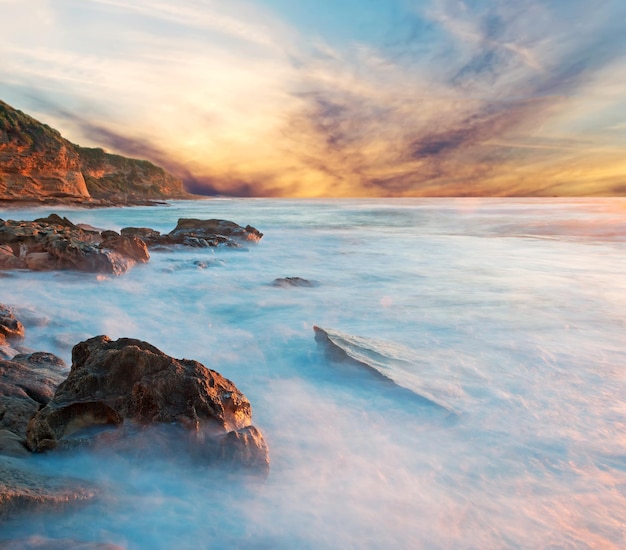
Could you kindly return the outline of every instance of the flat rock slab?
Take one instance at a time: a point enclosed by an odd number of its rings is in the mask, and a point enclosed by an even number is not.
[[[0,520],[9,517],[33,510],[52,510],[63,509],[67,506],[92,500],[97,494],[97,490],[82,481],[65,478],[54,478],[42,475],[27,469],[18,460],[0,456]]]

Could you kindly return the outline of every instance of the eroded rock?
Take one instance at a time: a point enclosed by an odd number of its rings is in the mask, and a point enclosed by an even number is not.
[[[61,446],[72,446],[74,440],[88,429],[100,426],[120,426],[126,421],[146,426],[162,423],[181,426],[194,436],[200,455],[206,452],[207,458],[226,458],[236,465],[266,470],[269,464],[268,450],[261,432],[251,425],[251,404],[233,383],[214,371],[193,360],[172,358],[148,343],[134,339],[124,338],[114,341],[105,336],[98,336],[80,343],[73,348],[71,373],[58,388],[53,398],[32,419],[27,428],[27,444],[30,449],[38,452]]]

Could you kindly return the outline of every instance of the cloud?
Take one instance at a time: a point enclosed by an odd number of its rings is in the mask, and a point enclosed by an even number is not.
[[[626,118],[626,86],[618,75],[623,74],[626,42],[621,26],[626,6],[607,0],[592,8],[582,0],[538,2],[438,0],[394,4],[395,24],[378,43],[362,41],[326,42],[320,33],[289,25],[258,2],[185,1],[174,6],[163,0],[26,1],[9,9],[20,25],[8,29],[0,44],[0,95],[24,109],[31,105],[72,141],[150,159],[183,178],[191,190],[238,195],[293,196],[390,196],[566,193],[568,189],[611,190],[626,172],[615,153],[616,145],[626,143],[620,126]],[[30,98],[22,92],[29,89],[49,103]],[[27,40],[20,29],[28,20],[30,31]]]

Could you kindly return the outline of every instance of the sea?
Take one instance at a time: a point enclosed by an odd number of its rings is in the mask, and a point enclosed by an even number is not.
[[[141,453],[83,449],[32,456],[26,464],[44,474],[77,478],[100,486],[103,495],[92,503],[52,512],[29,513],[0,524],[0,539],[46,538],[113,543],[128,549],[531,549],[618,549],[626,546],[626,199],[431,198],[342,200],[222,199],[171,202],[166,206],[92,209],[52,207],[0,210],[0,218],[28,220],[54,213],[100,228],[148,227],[169,233],[180,218],[221,218],[258,228],[265,237],[245,250],[223,248],[152,251],[150,261],[120,276],[67,272],[8,272],[0,280],[0,302],[13,306],[26,325],[25,347],[54,353],[70,364],[72,345],[96,335],[141,338],[173,357],[195,359],[233,381],[252,403],[253,422],[264,434],[270,450],[271,470],[266,478],[151,453],[147,440]],[[336,361],[315,338],[314,325],[330,332],[363,361]],[[275,278],[304,277],[313,287],[275,286]]]

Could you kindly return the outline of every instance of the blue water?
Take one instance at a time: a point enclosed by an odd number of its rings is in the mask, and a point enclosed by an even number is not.
[[[27,323],[26,347],[56,353],[69,363],[72,345],[96,334],[143,338],[174,357],[195,359],[233,380],[252,402],[254,423],[264,432],[271,450],[271,473],[265,482],[179,462],[100,452],[34,457],[32,463],[44,472],[77,476],[101,484],[105,495],[94,504],[56,515],[33,515],[0,525],[2,537],[41,536],[112,542],[130,548],[623,548],[626,537],[626,201],[619,199],[542,199],[289,200],[244,199],[176,202],[167,207],[86,210],[53,208],[0,211],[0,219],[30,219],[53,212],[102,228],[147,226],[167,233],[180,217],[221,218],[257,227],[266,236],[248,251],[198,250],[154,252],[150,261],[119,277],[74,273],[16,273],[0,280],[0,303],[13,305]],[[332,363],[314,341],[314,324],[371,341],[408,361],[408,391],[385,383],[357,365]],[[275,288],[273,279],[296,275],[319,283],[314,288]],[[421,391],[447,405],[454,413],[413,397]]]

